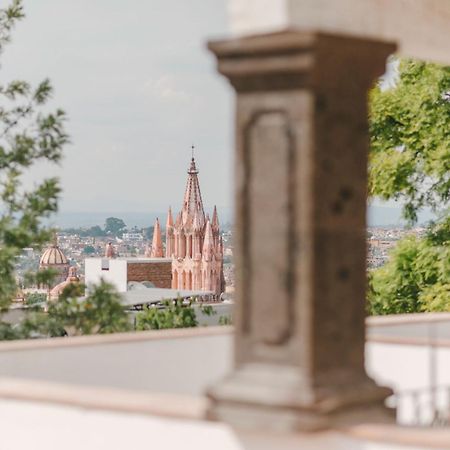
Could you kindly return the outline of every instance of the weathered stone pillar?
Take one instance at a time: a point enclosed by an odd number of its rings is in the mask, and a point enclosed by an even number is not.
[[[209,392],[212,403],[209,416],[241,426],[265,426],[282,429],[316,429],[355,419],[390,418],[383,404],[391,390],[376,385],[366,374],[364,366],[366,266],[366,215],[368,139],[367,92],[377,77],[384,72],[386,57],[396,49],[393,44],[321,34],[292,31],[210,43],[209,47],[218,59],[218,70],[227,77],[237,92],[236,131],[236,252],[235,371]]]

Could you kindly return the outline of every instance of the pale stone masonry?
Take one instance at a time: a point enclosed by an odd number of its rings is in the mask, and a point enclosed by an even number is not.
[[[391,390],[377,386],[367,375],[364,369],[366,260],[366,214],[368,135],[367,110],[367,92],[377,77],[383,74],[387,57],[395,51],[395,45],[376,41],[308,32],[288,31],[211,43],[209,47],[218,58],[218,71],[227,77],[237,93],[236,106],[235,256],[236,264],[235,371],[209,392],[212,402],[210,417],[245,427],[264,427],[282,429],[315,429],[356,420],[389,420],[393,417],[383,404]]]

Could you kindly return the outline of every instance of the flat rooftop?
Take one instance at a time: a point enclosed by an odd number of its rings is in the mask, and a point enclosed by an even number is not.
[[[109,259],[115,261],[125,261],[128,263],[152,263],[171,262],[173,258],[157,258],[135,257],[117,257],[113,258],[101,257],[90,257],[85,259],[90,260],[102,260]]]
[[[121,293],[122,299],[122,303],[126,306],[135,306],[160,302],[164,300],[171,300],[180,298],[197,297],[206,296],[214,294],[212,291],[188,290],[183,290],[164,288],[147,288],[143,289],[139,289],[127,291],[128,292]]]

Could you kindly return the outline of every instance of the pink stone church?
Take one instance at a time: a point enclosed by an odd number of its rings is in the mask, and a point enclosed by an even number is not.
[[[194,158],[192,158],[188,174],[187,184],[184,196],[183,205],[174,223],[171,208],[169,208],[166,225],[166,236],[165,255],[163,250],[161,229],[158,218],[155,223],[152,245],[147,249],[146,256],[154,258],[172,258],[172,288],[179,289],[211,291],[218,295],[224,291],[223,262],[223,247],[216,206],[211,219],[205,215],[198,178],[198,171],[196,167]]]

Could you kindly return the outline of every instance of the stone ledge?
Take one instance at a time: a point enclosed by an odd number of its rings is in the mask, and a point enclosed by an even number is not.
[[[83,346],[119,344],[123,343],[149,341],[165,339],[177,339],[196,338],[209,336],[226,335],[231,335],[234,329],[230,326],[218,326],[214,327],[206,327],[164,330],[156,330],[125,333],[116,333],[105,335],[98,335],[67,337],[58,337],[45,339],[21,340],[0,342],[0,352],[27,350],[37,350],[51,348],[79,347]]]
[[[196,420],[200,420],[204,418],[207,405],[207,399],[203,397],[153,392],[134,392],[129,390],[109,388],[89,387],[61,383],[5,378],[0,378],[0,398],[36,402],[52,403],[91,409],[97,409],[127,413],[155,415],[161,417]]]
[[[441,312],[443,313],[419,313],[403,314],[380,316],[372,316],[366,318],[366,326],[387,326],[400,324],[415,323],[422,323],[437,322],[450,321],[450,313]]]

